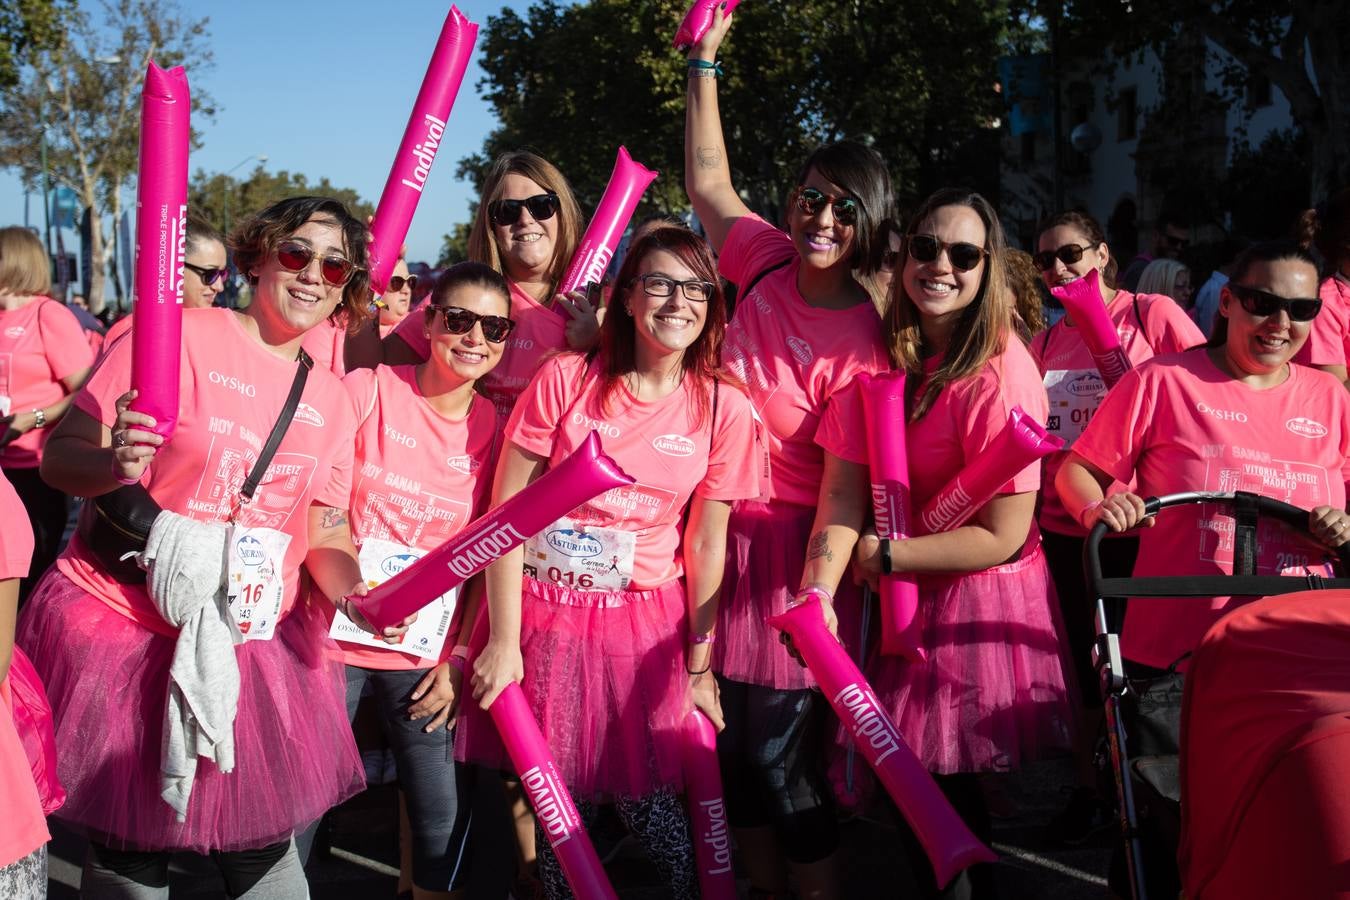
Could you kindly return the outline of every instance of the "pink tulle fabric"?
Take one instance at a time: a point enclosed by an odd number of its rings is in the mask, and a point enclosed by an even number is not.
[[[207,759],[200,758],[185,823],[178,823],[171,808],[159,796],[159,768],[169,669],[175,641],[147,630],[86,593],[53,567],[35,591],[19,621],[17,638],[44,680],[55,715],[60,777],[70,797],[57,816],[77,830],[111,846],[145,850],[182,849],[200,852],[257,848],[283,840],[364,787],[363,769],[346,717],[343,673],[321,614],[301,603],[279,625],[273,640],[248,642],[236,648],[241,678],[239,709],[235,724],[236,768],[224,775]]]
[[[525,675],[521,686],[566,783],[574,798],[602,803],[617,797],[640,797],[662,790],[681,791],[683,782],[679,743],[683,720],[692,705],[685,665],[687,614],[683,582],[678,580],[646,592],[580,592],[523,577],[521,641]],[[467,704],[459,722],[456,754],[459,759],[503,770],[511,769],[489,716],[474,704]]]
[[[927,663],[910,663],[903,658],[874,654],[865,673],[907,743],[929,770],[938,773],[1008,771],[1034,759],[1071,748],[1074,710],[1066,685],[1063,632],[1045,559],[1038,542],[1017,561],[975,573],[919,578],[922,645],[929,654]]]
[[[767,618],[787,610],[800,583],[816,509],[787,503],[742,501],[735,504],[728,527],[726,564],[718,613],[717,642],[714,646],[714,671],[731,680],[784,690],[815,688],[815,678],[784,649],[777,631],[764,623]],[[847,578],[839,587],[833,604],[839,621],[838,635],[851,656],[858,660],[863,614],[859,590]]]

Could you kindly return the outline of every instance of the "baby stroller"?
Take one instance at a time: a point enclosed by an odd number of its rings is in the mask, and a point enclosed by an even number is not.
[[[1123,845],[1123,873],[1113,872],[1113,887],[1135,900],[1172,900],[1180,887],[1175,862],[1182,829],[1182,792],[1179,755],[1182,711],[1182,676],[1173,668],[1143,684],[1126,673],[1121,651],[1120,630],[1125,602],[1129,597],[1271,597],[1298,592],[1350,589],[1350,578],[1327,579],[1314,576],[1256,576],[1256,531],[1261,518],[1283,522],[1296,532],[1307,533],[1309,512],[1289,504],[1251,493],[1186,492],[1145,500],[1147,514],[1154,515],[1173,507],[1203,502],[1228,508],[1235,522],[1233,575],[1104,578],[1098,549],[1108,527],[1100,522],[1091,530],[1084,548],[1084,565],[1090,590],[1097,599],[1096,622],[1097,637],[1092,656],[1104,702],[1111,767],[1114,776]],[[1342,547],[1338,569],[1343,576],[1350,571],[1350,551]]]

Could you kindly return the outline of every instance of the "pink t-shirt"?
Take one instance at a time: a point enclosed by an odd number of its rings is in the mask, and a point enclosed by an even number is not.
[[[544,307],[515,283],[508,280],[511,289],[510,316],[517,323],[507,340],[503,355],[497,366],[479,381],[479,390],[493,402],[503,422],[509,417],[517,399],[538,370],[543,357],[550,352],[566,349],[566,314],[557,307]],[[411,313],[395,327],[393,334],[405,342],[420,359],[426,359],[430,351],[430,344],[425,332],[424,307]]]
[[[346,374],[345,361],[346,320],[345,313],[335,317],[328,317],[306,333],[302,344],[303,348],[313,359],[317,367],[324,367],[340,378]]]
[[[1259,392],[1221,372],[1203,350],[1156,358],[1128,374],[1108,394],[1074,451],[1121,483],[1137,478],[1137,494],[1147,497],[1185,491],[1251,491],[1309,509],[1325,504],[1344,510],[1350,467],[1350,395],[1332,375],[1294,364],[1287,382]],[[1231,574],[1233,559],[1233,519],[1209,504],[1194,504],[1163,511],[1154,527],[1140,530],[1140,550],[1134,573],[1138,576]],[[1229,597],[1212,599],[1134,599],[1129,602],[1123,639],[1126,657],[1161,669],[1195,646],[1229,604]],[[1262,520],[1257,536],[1257,574],[1304,572],[1321,564],[1324,552],[1283,525]]]
[[[498,423],[493,406],[483,398],[475,396],[465,417],[449,420],[431,407],[417,385],[414,366],[376,368],[351,371],[343,380],[360,417],[355,444],[355,474],[350,506],[351,533],[359,549],[369,538],[406,547],[429,552],[450,539],[483,511],[489,494],[498,441]],[[415,655],[339,641],[346,664],[385,670],[427,668],[428,661]]]
[[[62,380],[91,367],[94,357],[78,319],[60,302],[41,296],[17,309],[0,311],[0,416],[47,407],[67,395]],[[0,450],[0,468],[36,468],[40,463],[42,451],[51,429],[33,428]]]
[[[1307,340],[1296,356],[1295,361],[1309,365],[1324,366],[1345,366],[1350,358],[1350,282],[1340,276],[1332,276],[1323,281],[1318,292],[1323,302],[1322,309],[1314,320]]]
[[[1056,474],[1107,392],[1089,351],[1075,327],[1066,318],[1033,339],[1030,349],[1043,375],[1049,403],[1048,431],[1066,441],[1066,448],[1046,458],[1042,501],[1039,519],[1042,528],[1059,534],[1082,535],[1086,533],[1064,508],[1053,485]],[[1106,307],[1128,358],[1135,367],[1154,356],[1180,352],[1204,343],[1204,336],[1186,313],[1169,296],[1152,294],[1135,295],[1121,289]]]
[[[282,410],[298,365],[274,355],[245,332],[235,313],[224,308],[184,310],[179,419],[171,440],[157,454],[142,482],[162,508],[202,521],[227,522],[241,486]],[[315,503],[345,510],[350,499],[355,411],[349,395],[332,373],[316,365],[309,373],[303,396],[288,430],[252,500],[237,517],[240,527],[273,529],[290,539],[278,568],[283,577],[283,617],[296,600],[299,570],[308,550],[308,508]],[[176,633],[156,612],[143,585],[121,585],[103,574],[76,537],[57,562],[63,573],[109,606],[149,628],[168,635]],[[129,388],[132,345],[126,340],[117,343],[75,399],[77,408],[109,427],[116,419],[115,400]]]
[[[5,813],[0,819],[0,867],[6,866],[31,853],[50,838],[28,760],[14,725],[9,681],[7,676],[0,684],[0,809]],[[28,575],[34,543],[24,507],[9,481],[0,472],[0,521],[7,523],[0,531],[0,580],[20,578]]]
[[[769,478],[761,483],[761,497],[807,506],[816,505],[823,468],[823,454],[816,442],[816,429],[832,398],[860,372],[877,372],[889,368],[880,319],[870,302],[841,311],[809,306],[797,291],[796,282],[800,262],[789,237],[755,215],[739,219],[728,234],[718,263],[725,278],[742,287],[775,265],[781,266],[760,278],[751,290],[739,297],[723,350],[724,365],[747,385],[755,411],[764,424],[767,441]]]
[[[755,441],[755,427],[749,400],[742,392],[725,383],[718,385],[715,420],[697,426],[693,389],[688,378],[668,398],[640,402],[622,385],[612,396],[608,412],[601,404],[600,360],[587,369],[583,356],[569,352],[546,360],[519,400],[505,431],[509,440],[522,449],[546,457],[552,467],[568,457],[594,429],[599,432],[604,450],[638,483],[610,490],[573,511],[568,516],[581,529],[609,529],[633,535],[630,590],[658,588],[684,573],[679,551],[683,511],[692,495],[727,502],[757,496],[759,488],[755,467],[751,463]]]
[[[1005,351],[993,357],[976,373],[947,386],[920,420],[908,422],[906,429],[912,508],[915,513],[980,455],[1006,426],[1013,406],[1019,406],[1036,421],[1044,421],[1048,405],[1038,370],[1026,348],[1011,330],[1004,335]],[[868,460],[866,430],[860,387],[855,383],[839,396],[821,423],[818,439],[822,447],[840,459],[866,465]],[[1034,492],[1040,487],[1040,464],[1026,466],[998,491],[1002,494]],[[941,359],[934,357],[924,367],[930,372],[935,370]],[[916,514],[914,524],[920,534],[923,530]]]
[[[104,340],[104,354],[110,351],[115,342],[126,334],[130,332],[134,319],[134,315],[125,315],[112,324],[106,333]]]

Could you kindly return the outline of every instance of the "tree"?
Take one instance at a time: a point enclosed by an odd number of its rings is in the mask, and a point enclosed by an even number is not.
[[[468,260],[467,243],[471,225],[467,223],[457,223],[451,233],[444,235],[442,246],[434,267],[440,269]]]
[[[359,217],[373,216],[374,206],[361,198],[354,189],[335,187],[326,176],[311,184],[306,175],[282,170],[271,174],[260,163],[247,178],[242,181],[220,173],[209,174],[199,168],[192,176],[189,185],[189,204],[193,211],[205,218],[226,234],[247,215],[260,210],[280,200],[296,196],[317,195],[331,197],[344,203],[353,214]]]
[[[60,45],[62,38],[62,17],[69,13],[68,0],[18,0],[12,4],[0,5],[0,88],[8,88],[18,83],[22,60],[25,54],[35,49],[54,49]]]
[[[116,222],[121,212],[123,191],[137,173],[140,91],[149,58],[166,68],[191,61],[193,75],[211,66],[212,57],[206,37],[207,20],[185,18],[171,0],[116,0],[103,6],[103,20],[97,23],[84,10],[70,9],[65,39],[58,49],[42,48],[25,54],[19,82],[0,93],[0,164],[18,169],[25,184],[34,187],[43,176],[42,160],[34,152],[34,135],[46,136],[46,167],[52,180],[73,189],[92,216],[91,257],[94,262],[87,287],[91,309],[101,309],[104,301],[104,270],[114,249],[105,238],[104,211]],[[213,116],[210,97],[194,86],[192,99],[194,115]]]

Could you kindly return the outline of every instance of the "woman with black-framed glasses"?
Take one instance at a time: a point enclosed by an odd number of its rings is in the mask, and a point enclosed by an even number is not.
[[[871,148],[847,140],[822,147],[804,161],[782,209],[786,233],[750,211],[735,188],[717,100],[717,53],[734,17],[717,8],[711,28],[689,51],[685,149],[687,194],[718,256],[721,274],[739,287],[738,301],[727,339],[727,364],[748,386],[768,438],[755,463],[766,472],[760,498],[738,504],[731,523],[731,548],[714,661],[729,714],[719,745],[728,815],[754,891],[774,895],[787,891],[789,868],[803,896],[834,897],[840,885],[834,866],[839,834],[819,741],[813,740],[830,714],[812,676],[787,655],[764,618],[784,611],[800,588],[814,580],[809,570],[832,549],[822,542],[833,523],[864,517],[867,502],[841,509],[840,498],[853,502],[853,492],[823,493],[822,481],[829,477],[826,458],[813,436],[832,400],[859,374],[887,368],[878,310],[884,309],[881,268],[888,241],[882,223],[896,218],[886,161]],[[862,640],[862,603],[851,585],[836,599],[844,642],[856,653]]]

